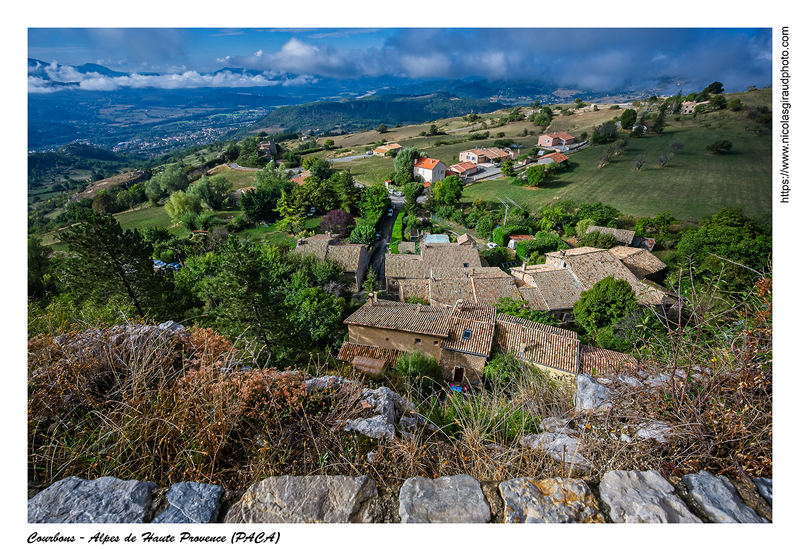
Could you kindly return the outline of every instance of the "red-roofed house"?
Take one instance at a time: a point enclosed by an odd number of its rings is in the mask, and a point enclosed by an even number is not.
[[[472,162],[467,161],[450,166],[448,170],[463,178],[468,176],[477,172],[477,165]]]
[[[446,165],[441,161],[426,157],[420,157],[415,164],[413,170],[414,176],[420,176],[422,182],[435,183],[445,178]]]
[[[540,136],[538,142],[538,146],[549,147],[564,145],[568,145],[577,142],[576,138],[565,132],[553,132],[555,133],[545,134]]]
[[[545,155],[538,159],[537,164],[547,164],[554,163],[561,164],[567,161],[568,157],[562,153],[558,152],[556,152]]]

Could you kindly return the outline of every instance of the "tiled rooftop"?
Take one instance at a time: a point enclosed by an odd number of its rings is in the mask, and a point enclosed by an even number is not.
[[[489,278],[476,278],[472,280],[475,297],[475,302],[486,304],[496,304],[502,298],[507,297],[513,300],[521,300],[521,296],[517,287],[514,283],[511,277],[503,279],[497,278],[487,279]]]
[[[579,358],[580,342],[575,332],[549,326],[501,313],[497,315],[496,333],[495,342],[498,350],[505,353],[510,353],[523,360],[568,372],[577,374],[579,367]]]
[[[638,362],[633,356],[618,352],[594,347],[586,345],[582,345],[580,362],[581,366],[581,373],[585,373],[594,376],[607,376],[621,371],[625,373],[638,366]]]
[[[427,305],[411,304],[377,299],[374,304],[369,301],[343,321],[345,324],[349,324],[438,336],[448,337],[448,321],[450,317],[450,310]]]
[[[387,366],[394,366],[397,360],[402,353],[401,351],[393,349],[382,348],[375,346],[360,344],[355,344],[348,341],[342,344],[342,346],[337,357],[338,360],[350,362],[357,357],[361,357],[377,359],[385,361]]]
[[[635,248],[631,247],[618,246],[609,249],[609,252],[622,261],[622,262],[638,279],[642,279],[658,272],[666,268],[667,265],[646,249]]]
[[[585,290],[568,269],[557,269],[555,270],[534,272],[531,276],[540,292],[542,300],[546,306],[543,311],[571,309],[580,298],[580,294]]]

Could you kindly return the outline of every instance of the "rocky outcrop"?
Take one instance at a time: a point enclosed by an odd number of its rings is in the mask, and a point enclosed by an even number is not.
[[[558,478],[538,481],[531,478],[519,478],[500,483],[499,489],[505,504],[504,522],[509,523],[604,523],[604,518],[600,511],[600,507],[589,486],[583,480]]]
[[[584,469],[591,468],[591,463],[579,453],[579,440],[562,432],[557,433],[547,433],[528,435],[522,438],[522,442],[525,447],[544,451],[552,458],[570,467],[575,467],[579,469]]]
[[[685,475],[682,479],[687,488],[690,495],[711,521],[718,523],[763,523],[768,521],[759,515],[752,509],[744,504],[733,484],[724,476],[716,476],[702,470],[700,473]]]
[[[491,519],[490,507],[477,480],[469,475],[462,474],[434,479],[419,477],[414,477],[405,481],[401,488],[399,498],[399,512],[402,523],[488,523]]]
[[[701,522],[678,497],[673,486],[655,471],[640,472],[636,471],[612,471],[605,474],[599,486],[601,500],[607,504],[611,520],[616,523],[697,523]]]
[[[171,486],[167,494],[168,506],[167,510],[157,516],[152,522],[157,523],[209,523],[216,522],[220,506],[220,500],[225,492],[221,486],[194,482],[181,482]]]
[[[268,478],[250,486],[239,502],[232,506],[224,520],[225,523],[349,523],[372,522],[366,515],[368,501],[377,497],[378,493],[374,482],[366,476],[355,477],[339,476],[311,476],[303,477],[282,476]]]
[[[753,481],[760,495],[767,501],[770,506],[772,505],[772,479],[758,477],[753,479]]]
[[[158,486],[151,482],[127,481],[112,477],[104,477],[93,480],[86,480],[76,477],[69,477],[55,483],[38,494],[28,501],[28,523],[143,523],[147,511],[152,503],[152,492]]]
[[[576,385],[577,389],[574,398],[575,411],[578,412],[590,410],[602,410],[611,407],[611,390],[607,387],[597,382],[592,376],[584,374],[579,374],[576,378]]]

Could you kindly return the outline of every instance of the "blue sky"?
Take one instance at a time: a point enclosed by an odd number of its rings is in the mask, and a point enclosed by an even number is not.
[[[28,30],[28,57],[69,67],[94,62],[122,72],[169,74],[169,78],[144,77],[131,80],[89,79],[72,73],[52,70],[51,78],[85,80],[86,89],[111,89],[124,86],[172,87],[270,85],[290,74],[299,79],[292,82],[302,84],[316,78],[399,77],[417,79],[481,77],[491,79],[544,79],[560,85],[590,90],[607,90],[628,83],[631,87],[645,85],[665,76],[685,82],[687,91],[698,90],[716,79],[724,83],[727,91],[740,91],[751,85],[764,86],[771,83],[772,61],[772,30],[740,28],[543,28],[413,28],[395,29],[365,28],[249,28],[245,29],[173,28],[32,28]],[[245,68],[261,73],[256,79],[220,78],[213,81],[200,76],[226,67]],[[29,82],[29,91],[36,91],[37,81]]]

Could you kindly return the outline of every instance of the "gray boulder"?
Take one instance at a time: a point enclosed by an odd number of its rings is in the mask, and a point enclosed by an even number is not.
[[[359,523],[372,521],[368,513],[369,502],[379,496],[374,482],[366,476],[355,477],[341,476],[281,476],[268,478],[250,486],[239,502],[233,505],[224,519],[224,523]]]
[[[180,482],[171,486],[167,494],[169,508],[155,518],[151,523],[210,523],[216,521],[220,506],[220,500],[225,491],[221,486],[194,482]]]
[[[609,388],[598,383],[591,375],[579,374],[576,378],[576,383],[577,389],[574,398],[575,412],[590,410],[599,410],[611,407],[610,396],[611,398],[611,392]]]
[[[307,391],[312,393],[315,392],[328,389],[337,389],[344,385],[352,383],[350,380],[339,376],[330,375],[326,376],[314,378],[304,381]]]
[[[742,501],[733,484],[724,476],[716,476],[706,471],[702,471],[697,474],[684,475],[682,479],[687,488],[690,495],[711,520],[720,523],[764,523],[768,521],[759,515]]]
[[[592,468],[592,464],[584,457],[579,452],[579,441],[575,438],[563,433],[544,433],[538,434],[528,435],[522,438],[522,443],[524,447],[546,451],[550,457],[567,465],[584,469]]]
[[[609,515],[614,523],[698,523],[703,522],[689,510],[685,503],[678,498],[672,485],[654,470],[644,472],[634,471],[611,471],[605,474],[599,485],[600,498],[609,506]]]
[[[389,422],[386,416],[382,415],[377,415],[370,418],[360,418],[346,421],[344,427],[344,431],[354,431],[375,439],[383,439],[394,440],[396,435],[395,426]]]
[[[93,480],[86,480],[72,476],[54,483],[28,501],[28,523],[141,523],[152,502],[152,494],[157,485],[151,482],[127,481],[112,477],[104,477]]]
[[[764,497],[771,506],[772,504],[772,478],[764,478],[758,477],[753,479],[753,481],[762,497]]]
[[[623,383],[634,388],[639,388],[645,385],[640,381],[634,377],[622,375],[618,375],[618,380]]]
[[[426,478],[417,476],[405,481],[400,490],[399,497],[399,514],[402,523],[488,523],[491,519],[491,510],[478,481],[469,475],[461,474],[454,476],[447,476],[435,479]]]
[[[164,331],[181,331],[185,329],[183,325],[171,320],[162,323],[158,325],[158,329]]]
[[[578,432],[568,427],[569,419],[554,417],[548,417],[541,420],[539,424],[542,431],[554,433],[561,433],[569,435],[574,435]]]
[[[537,481],[531,478],[519,478],[500,483],[499,489],[504,502],[505,523],[601,523],[605,522],[596,499],[587,484],[583,480],[558,478]]]

